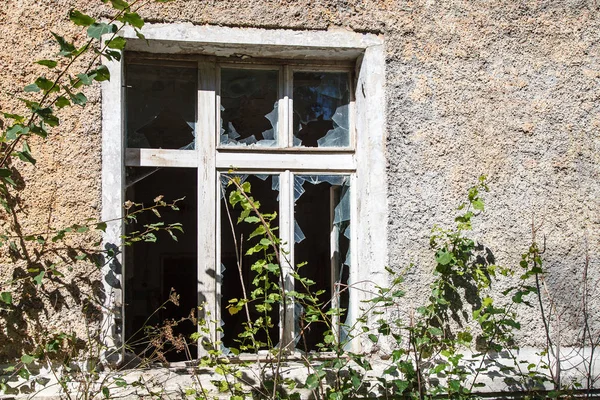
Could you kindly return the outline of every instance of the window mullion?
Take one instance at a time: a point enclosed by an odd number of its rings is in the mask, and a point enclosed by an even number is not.
[[[216,277],[218,273],[216,261],[217,247],[216,223],[217,191],[215,157],[217,132],[216,107],[216,67],[214,63],[199,61],[198,66],[198,80],[199,84],[197,102],[196,145],[198,160],[198,179],[198,244],[197,248],[198,260],[198,305],[205,304],[205,308],[198,317],[219,321],[219,313]],[[210,323],[210,342],[217,341],[217,327]],[[199,356],[203,356],[205,350],[199,345]],[[207,312],[212,314],[209,318]]]
[[[283,111],[282,123],[283,127],[280,134],[281,147],[286,148],[292,146],[293,119],[292,106],[292,71],[289,65],[285,65],[283,68],[283,87],[284,91],[280,106]]]
[[[280,230],[281,252],[281,267],[283,274],[285,285],[283,289],[287,294],[294,289],[294,280],[290,273],[293,271],[294,249],[294,218],[293,203],[294,199],[293,190],[293,175],[288,169],[280,175]],[[285,314],[283,308],[280,310],[281,314],[281,347],[293,350],[294,346],[294,319],[294,303],[290,302],[282,307],[286,307]]]

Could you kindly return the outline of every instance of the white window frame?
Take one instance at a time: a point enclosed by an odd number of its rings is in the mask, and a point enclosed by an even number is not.
[[[353,63],[355,84],[351,128],[351,145],[349,149],[303,148],[276,149],[255,147],[244,149],[218,145],[218,111],[201,113],[196,124],[196,150],[127,149],[125,141],[124,62],[106,61],[112,79],[102,84],[102,217],[108,224],[104,238],[105,244],[120,243],[124,228],[119,218],[123,217],[125,166],[196,167],[198,172],[198,289],[215,318],[219,319],[218,286],[214,277],[219,269],[218,212],[220,200],[218,174],[227,171],[233,164],[239,171],[252,172],[280,173],[281,185],[280,204],[293,204],[293,173],[312,174],[351,173],[351,223],[352,263],[349,282],[356,290],[350,290],[349,323],[358,316],[361,301],[368,297],[369,282],[384,283],[387,257],[387,206],[385,146],[384,43],[380,36],[344,31],[308,32],[203,26],[187,24],[146,24],[142,31],[147,40],[139,40],[132,29],[125,29],[122,34],[127,40],[126,51],[139,51],[164,55],[193,54],[200,56],[198,60],[199,87],[198,94],[198,109],[217,110],[218,80],[217,68],[222,57],[229,57],[234,65],[236,60],[249,58],[298,61],[298,69],[323,70],[314,66],[318,62],[328,65]],[[124,281],[120,254],[111,264],[104,267],[107,312],[104,319],[105,342],[111,347],[119,347],[123,340]],[[283,242],[293,243],[293,214],[281,217],[280,229]],[[283,342],[292,342],[294,332],[283,332]],[[279,100],[292,103],[286,95],[291,90],[287,86]],[[292,124],[290,116],[284,113],[282,124]],[[361,351],[361,343],[352,341],[353,351]],[[289,143],[282,135],[286,130],[279,129],[279,139]],[[284,74],[291,74],[291,67],[283,67]],[[213,328],[212,339],[217,340],[217,334]],[[301,66],[307,59],[313,65]],[[293,327],[293,319],[286,326]]]

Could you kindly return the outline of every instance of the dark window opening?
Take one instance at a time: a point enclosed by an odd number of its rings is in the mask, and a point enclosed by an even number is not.
[[[307,263],[298,270],[300,276],[316,282],[308,288],[299,282],[295,282],[295,290],[302,293],[324,291],[319,298],[323,314],[333,307],[339,307],[342,313],[334,320],[307,323],[303,315],[303,310],[298,309],[296,319],[297,348],[306,351],[320,350],[319,343],[323,343],[325,333],[339,328],[332,325],[344,322],[348,303],[348,292],[346,288],[349,276],[350,248],[349,188],[346,176],[296,176],[294,184],[295,190],[295,219],[296,223],[294,261],[295,265]]]
[[[228,348],[239,348],[250,344],[251,340],[245,340],[238,336],[244,332],[248,322],[248,318],[245,309],[232,313],[230,306],[230,300],[244,298],[244,287],[246,292],[246,297],[252,301],[248,304],[250,319],[253,324],[260,318],[264,320],[270,319],[269,327],[265,329],[260,329],[255,336],[257,342],[270,344],[259,348],[271,348],[279,343],[279,313],[281,304],[277,303],[271,304],[272,309],[266,313],[258,311],[256,305],[264,303],[264,299],[268,294],[278,292],[272,288],[265,291],[264,295],[255,300],[251,299],[251,292],[262,283],[254,283],[257,273],[251,269],[256,260],[263,259],[263,254],[245,255],[246,251],[258,242],[257,238],[248,240],[252,232],[256,229],[258,225],[243,222],[237,223],[241,210],[239,205],[234,208],[228,203],[229,195],[235,188],[231,185],[227,186],[227,178],[223,177],[222,182],[224,194],[221,203],[221,218],[220,222],[221,232],[221,297],[220,301],[223,326],[222,344]],[[238,175],[245,181],[249,182],[251,186],[251,196],[260,203],[260,213],[267,213],[278,212],[279,177],[275,175]],[[270,281],[279,284],[279,278],[274,274],[268,272]],[[236,243],[238,252],[241,246],[241,269],[236,254]],[[278,217],[271,222],[271,227],[278,227],[280,221]],[[233,229],[227,213],[228,208],[233,225]]]
[[[126,198],[135,203],[142,203],[146,206],[152,206],[157,196],[164,195],[166,201],[185,198],[177,203],[179,211],[163,208],[159,210],[161,217],[156,216],[153,212],[144,212],[137,217],[137,222],[126,225],[126,234],[144,230],[144,225],[161,222],[166,224],[180,222],[183,226],[184,233],[177,232],[177,241],[173,240],[167,232],[160,232],[156,242],[137,242],[125,249],[125,315],[125,335],[126,341],[136,353],[145,353],[147,357],[155,349],[151,347],[144,327],[149,326],[162,327],[169,321],[179,321],[197,313],[198,297],[197,256],[197,173],[195,169],[173,168],[136,168],[127,168],[127,187]],[[177,324],[173,329],[174,336],[182,335],[188,344],[189,355],[186,350],[177,352],[171,345],[167,347],[165,356],[168,361],[181,361],[197,357],[197,345],[188,338],[198,329],[189,319]],[[173,289],[179,297],[179,307],[169,302],[162,308]]]

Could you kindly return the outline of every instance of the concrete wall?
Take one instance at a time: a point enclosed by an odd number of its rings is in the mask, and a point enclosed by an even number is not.
[[[210,1],[183,0],[145,7],[140,13],[149,22],[169,22],[309,30],[345,29],[382,34],[386,44],[387,104],[382,104],[387,116],[388,191],[389,195],[388,248],[390,266],[402,267],[415,263],[406,275],[407,309],[427,296],[434,256],[428,248],[429,233],[434,224],[449,225],[454,217],[453,210],[480,174],[488,175],[491,187],[485,215],[475,221],[475,235],[493,251],[498,264],[515,267],[530,243],[533,217],[540,243],[545,236],[544,262],[549,272],[544,283],[562,317],[564,344],[576,344],[581,322],[581,279],[587,256],[594,291],[600,275],[600,8],[596,1],[506,1],[484,2],[458,1],[294,1],[252,0]],[[58,227],[100,215],[100,92],[97,86],[87,92],[90,102],[83,113],[74,109],[61,114],[63,125],[45,142],[32,143],[38,166],[22,168],[26,190],[20,195],[19,222],[25,233],[51,226]],[[72,7],[93,15],[106,15],[106,9],[99,1],[7,0],[0,7],[0,110],[11,111],[19,104],[12,96],[42,70],[32,62],[56,52],[49,30],[68,36],[83,34],[65,22]],[[525,325],[518,339],[522,345],[542,346],[544,342],[539,314],[523,308],[519,311]],[[83,305],[75,303],[51,317],[50,324],[80,326],[75,310]],[[12,275],[11,260],[3,253],[2,280]],[[88,290],[102,278],[90,270]],[[593,312],[594,323],[600,312],[600,303],[596,301]]]

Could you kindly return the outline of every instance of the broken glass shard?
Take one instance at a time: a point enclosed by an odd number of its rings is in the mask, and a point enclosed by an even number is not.
[[[349,123],[349,111],[350,97],[349,74],[345,72],[302,72],[294,72],[293,94],[294,128],[294,145],[308,147],[346,147],[350,146]]]
[[[221,113],[221,127],[220,144],[225,145],[231,145],[246,146],[250,145],[271,147],[276,145],[278,116],[278,92],[279,70],[242,69],[222,68],[221,73],[220,105]]]
[[[197,87],[197,74],[196,65],[166,66],[158,64],[138,64],[128,63],[126,67],[127,82],[126,91],[126,142],[128,148],[155,148],[188,150],[195,148],[195,130]]]

